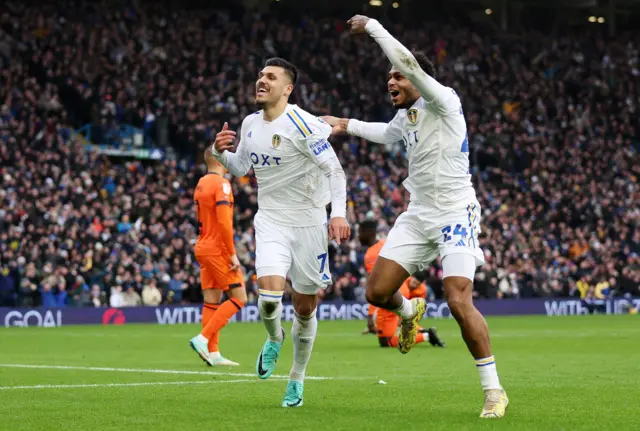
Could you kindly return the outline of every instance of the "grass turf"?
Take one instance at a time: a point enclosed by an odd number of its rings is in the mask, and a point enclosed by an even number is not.
[[[412,352],[403,356],[394,349],[379,349],[375,337],[360,335],[364,322],[320,322],[319,333],[307,374],[328,379],[306,381],[304,408],[283,410],[280,406],[287,378],[259,381],[253,376],[256,358],[266,334],[260,324],[234,324],[226,327],[220,339],[224,355],[241,363],[241,367],[208,369],[188,346],[188,339],[199,331],[195,325],[70,326],[59,328],[0,328],[0,430],[202,430],[303,430],[482,430],[486,429],[537,430],[638,429],[638,340],[640,336],[640,320],[632,316],[581,316],[573,317],[514,317],[489,319],[498,370],[512,402],[504,420],[478,420],[483,398],[477,373],[453,320],[423,321],[423,325],[436,325],[450,347],[440,350],[424,344],[416,346]],[[275,375],[286,376],[292,361],[292,345],[287,339]],[[107,368],[111,370],[67,368],[16,368],[6,364]],[[36,385],[63,385],[55,388],[12,388]],[[137,370],[175,370],[171,373],[132,371]],[[109,384],[121,384],[130,386],[103,386]]]

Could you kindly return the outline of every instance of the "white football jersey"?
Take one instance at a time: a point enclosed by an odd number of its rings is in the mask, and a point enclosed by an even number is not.
[[[383,133],[373,133],[376,142],[388,143],[402,140],[407,150],[409,165],[409,175],[403,184],[411,194],[411,200],[445,210],[465,208],[476,201],[475,191],[472,186],[469,168],[469,149],[466,124],[460,100],[454,90],[439,83],[422,69],[413,54],[399,42],[376,20],[370,19],[364,28],[381,47],[394,67],[415,86],[422,96],[408,109],[399,111],[390,123],[383,126]],[[379,130],[378,125],[369,123],[359,124],[354,125],[360,129],[372,129]]]
[[[460,100],[453,89],[446,87],[450,94],[446,98],[428,103],[421,96],[411,108],[400,110],[388,125],[384,134],[395,141],[403,141],[407,152],[408,162],[408,178],[402,183],[411,195],[411,200],[444,209],[453,209],[466,206],[477,199],[472,185],[469,164],[469,149],[466,124]]]
[[[250,161],[257,179],[258,191],[258,205],[261,215],[280,225],[301,227],[320,225],[327,222],[326,205],[331,202],[331,192],[328,180],[324,172],[320,169],[319,164],[337,156],[328,140],[332,128],[326,122],[290,103],[284,113],[276,119],[270,122],[264,120],[263,111],[259,111],[245,118],[240,131],[241,139],[235,154]]]

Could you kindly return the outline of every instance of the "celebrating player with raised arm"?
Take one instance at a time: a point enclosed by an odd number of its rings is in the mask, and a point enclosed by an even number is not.
[[[484,418],[503,417],[509,401],[499,381],[491,348],[487,323],[472,302],[472,284],[476,267],[484,263],[484,255],[478,244],[478,235],[480,231],[480,207],[470,178],[467,130],[460,100],[453,89],[443,86],[434,79],[434,67],[425,55],[411,52],[389,34],[379,22],[364,16],[356,15],[348,21],[352,34],[367,33],[381,46],[392,64],[388,81],[388,89],[393,105],[399,111],[390,123],[368,123],[351,119],[325,118],[333,127],[333,133],[346,133],[378,143],[387,144],[403,141],[407,152],[409,167],[408,177],[403,183],[411,196],[407,211],[399,217],[391,231],[368,280],[366,294],[370,304],[395,312],[402,320],[398,349],[405,354],[413,347],[419,321],[425,310],[425,301],[420,299],[407,300],[398,290],[406,278],[434,260],[439,253],[442,259],[444,291],[450,308],[461,329],[462,335],[477,365],[485,395],[484,406],[480,416]]]
[[[256,372],[260,378],[266,379],[273,373],[285,336],[281,326],[282,300],[286,275],[290,276],[294,291],[292,299],[295,311],[292,333],[294,348],[294,360],[282,407],[300,407],[303,403],[303,381],[317,331],[316,307],[318,290],[326,287],[331,281],[328,258],[329,237],[339,242],[350,237],[350,227],[346,220],[346,177],[338,159],[328,140],[332,127],[288,101],[297,80],[297,70],[291,63],[279,58],[271,58],[259,74],[256,86],[256,101],[261,110],[245,118],[241,130],[242,135],[236,151],[232,153],[235,132],[228,130],[226,125],[216,137],[214,155],[234,176],[245,176],[252,166],[258,185],[258,210],[254,220],[256,236],[256,266],[259,288],[258,310],[269,335],[257,359]],[[327,231],[326,206],[330,201],[332,212]]]

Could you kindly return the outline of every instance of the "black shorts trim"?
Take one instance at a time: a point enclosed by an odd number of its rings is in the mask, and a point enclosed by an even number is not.
[[[236,306],[238,310],[240,310],[243,308],[236,302],[237,301],[233,299],[235,298],[231,298],[229,301],[233,303],[233,305],[235,305]]]

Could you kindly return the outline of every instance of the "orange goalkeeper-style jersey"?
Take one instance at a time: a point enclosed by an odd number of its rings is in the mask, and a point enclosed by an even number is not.
[[[231,185],[228,180],[217,174],[208,173],[199,180],[194,195],[199,229],[199,233],[195,247],[195,256],[230,256],[235,255],[233,223],[233,210],[234,200]]]
[[[379,256],[380,252],[386,241],[386,240],[382,239],[377,242],[369,248],[365,254],[364,259],[364,264],[366,272],[370,274]]]

